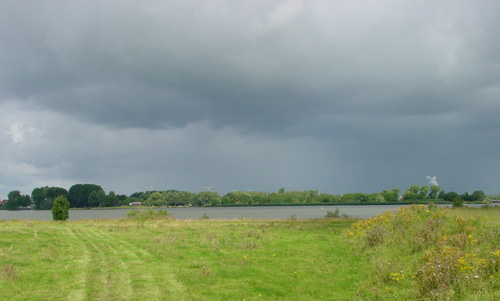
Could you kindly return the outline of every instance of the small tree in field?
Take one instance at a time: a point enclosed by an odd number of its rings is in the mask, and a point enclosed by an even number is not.
[[[52,209],[53,220],[56,221],[60,220],[61,221],[67,220],[69,216],[69,203],[66,198],[66,197],[62,196],[58,196],[54,201]]]

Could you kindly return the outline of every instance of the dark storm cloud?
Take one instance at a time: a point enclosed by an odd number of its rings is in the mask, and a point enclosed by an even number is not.
[[[329,1],[209,1],[197,2],[175,1],[50,1],[38,2],[0,1],[0,102],[2,110],[12,115],[2,121],[2,164],[12,177],[2,176],[2,183],[28,178],[26,186],[36,183],[87,181],[106,183],[115,188],[130,187],[142,177],[142,187],[163,177],[175,187],[194,190],[202,186],[219,186],[223,189],[275,189],[282,185],[338,191],[373,191],[416,183],[425,184],[426,175],[437,176],[439,181],[458,190],[479,189],[494,190],[493,180],[488,175],[498,168],[500,76],[499,4],[494,1],[378,1],[333,2]],[[201,184],[220,178],[214,172],[233,175],[223,183]]]
[[[180,120],[197,120],[207,118],[216,123],[242,123],[248,126],[262,124],[265,130],[280,111],[285,125],[296,121],[307,106],[322,109],[348,102],[355,106],[379,102],[379,97],[390,103],[409,93],[421,93],[422,86],[435,90],[437,62],[450,55],[450,32],[441,33],[427,10],[422,18],[414,14],[411,7],[396,7],[394,12],[374,7],[375,13],[354,5],[345,7],[322,3],[281,2],[265,5],[238,5],[230,3],[208,2],[202,5],[177,3],[154,6],[150,3],[139,6],[130,3],[123,5],[103,4],[92,1],[84,5],[76,3],[63,5],[56,3],[43,5],[37,10],[24,8],[19,4],[8,13],[12,22],[21,23],[21,31],[6,34],[15,59],[11,68],[4,69],[8,91],[20,96],[38,95],[36,101],[60,110],[75,108],[85,117],[106,123],[127,122],[135,109],[144,114],[175,111],[191,112],[190,116],[174,113]],[[175,124],[180,122],[168,115],[161,121]],[[393,26],[407,17],[411,21],[400,27]],[[158,116],[149,119],[153,127],[158,126]],[[263,116],[261,122],[254,123],[251,116]],[[106,113],[115,115],[110,119],[105,117]],[[4,28],[16,28],[17,23]]]

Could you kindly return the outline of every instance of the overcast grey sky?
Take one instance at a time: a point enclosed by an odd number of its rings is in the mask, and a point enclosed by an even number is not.
[[[159,190],[176,189],[197,192],[208,186],[222,194],[232,190],[261,190],[265,191],[317,189],[325,193],[371,192],[427,184],[427,176],[435,176],[443,189],[460,193],[480,189],[488,193],[500,193],[500,1],[488,1],[280,1],[264,0],[242,1],[134,1],[114,0],[34,1],[0,0],[0,199],[13,189],[29,195],[33,188],[48,185],[68,188],[75,183],[93,183],[123,195],[154,188]]]

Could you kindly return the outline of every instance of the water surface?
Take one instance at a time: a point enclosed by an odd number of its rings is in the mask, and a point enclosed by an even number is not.
[[[360,218],[367,218],[378,214],[388,210],[392,210],[408,205],[331,205],[329,206],[272,206],[250,207],[198,207],[176,208],[167,208],[174,218],[181,219],[200,219],[205,213],[211,219],[238,219],[242,218],[253,219],[288,219],[293,216],[299,219],[319,218],[324,217],[328,211],[334,211],[338,208],[341,213]],[[132,209],[76,209],[69,212],[69,220],[94,219],[112,219],[126,217],[128,212]],[[24,220],[52,220],[52,214],[51,210],[28,210],[10,211],[0,210],[0,220],[9,220],[13,219]]]

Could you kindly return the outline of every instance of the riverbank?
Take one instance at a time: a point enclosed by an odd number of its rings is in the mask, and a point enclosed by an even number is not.
[[[62,223],[34,221],[0,221],[0,243],[3,247],[0,262],[2,273],[0,287],[3,297],[8,300],[59,299],[154,300],[212,300],[303,299],[314,299],[320,296],[345,296],[352,296],[356,286],[356,270],[362,270],[363,261],[350,265],[346,246],[342,244],[341,230],[352,224],[353,220],[324,220],[307,221],[219,220],[157,220],[151,221],[119,220],[79,221]]]
[[[448,205],[450,206],[454,203],[440,200],[426,200],[424,201],[414,201],[408,202],[404,201],[392,202],[347,202],[325,203],[274,203],[252,204],[222,204],[216,205],[194,206],[160,206],[128,205],[105,207],[75,208],[71,208],[71,210],[105,210],[136,209],[158,209],[181,208],[229,208],[233,207],[237,208],[246,207],[299,207],[316,206],[320,207],[339,206],[373,206],[377,205],[384,206],[424,205],[432,204],[443,205]],[[463,206],[486,206],[490,205],[493,206],[500,205],[500,202],[493,202],[489,204],[482,202],[466,202]],[[0,210],[12,211],[27,210],[37,210],[33,208],[22,208],[13,210],[9,210],[1,207]]]
[[[401,209],[395,213],[386,213],[374,219],[363,220],[344,218],[291,219],[269,220],[256,219],[220,220],[137,219],[83,220],[64,222],[34,221],[0,221],[0,263],[1,275],[0,288],[3,298],[10,300],[55,299],[78,299],[217,300],[334,299],[338,300],[411,299],[426,297],[428,292],[420,290],[418,271],[425,263],[428,252],[453,251],[450,263],[454,277],[463,277],[448,282],[436,278],[433,283],[447,283],[443,290],[437,291],[442,297],[489,300],[499,299],[499,274],[494,261],[500,242],[495,230],[500,226],[500,208],[434,209],[422,206],[415,209]],[[469,272],[477,272],[479,277],[466,281]],[[416,242],[412,240],[424,236],[429,239]],[[493,265],[480,265],[483,259]],[[460,274],[462,264],[467,273]]]
[[[69,216],[69,220],[102,219],[114,219],[126,217],[130,210],[147,210],[151,209],[155,210],[166,209],[177,219],[199,219],[207,217],[211,219],[224,219],[228,220],[235,219],[288,219],[292,217],[299,219],[321,218],[326,216],[329,211],[335,212],[338,209],[340,214],[345,214],[355,218],[368,218],[386,211],[392,211],[406,205],[399,204],[395,205],[333,205],[329,206],[325,205],[321,206],[255,206],[223,207],[159,207],[153,208],[149,207],[116,209],[117,208],[107,209],[70,209]],[[0,220],[9,220],[13,219],[24,220],[39,220],[52,221],[52,212],[49,210],[24,210],[22,211],[0,211]],[[452,207],[449,204],[439,205],[443,207],[447,206]],[[469,204],[469,206],[484,206],[482,205]]]
[[[378,205],[417,205],[422,204],[426,205],[430,203],[446,205],[452,205],[452,202],[448,202],[440,200],[426,200],[422,201],[413,201],[409,202],[405,201],[391,202],[346,202],[324,203],[271,203],[239,204],[222,204],[216,205],[194,206],[136,206],[128,205],[124,206],[106,207],[99,207],[87,208],[92,210],[107,209],[128,209],[132,208],[141,209],[148,209],[183,208],[189,208],[193,207],[198,208],[237,207],[264,207],[287,206],[337,206]],[[481,203],[466,203],[469,204],[483,204]]]

